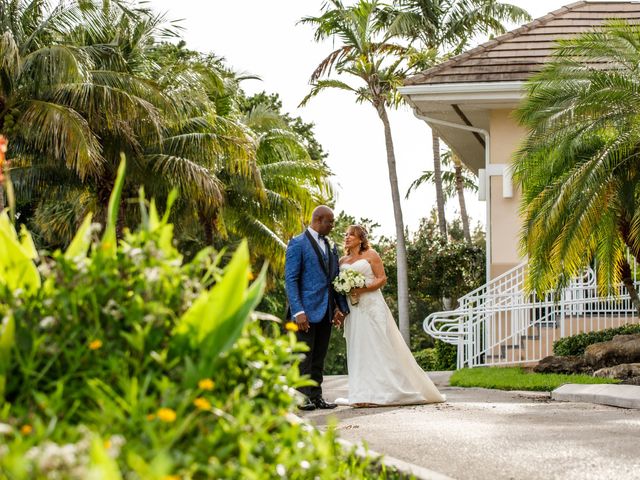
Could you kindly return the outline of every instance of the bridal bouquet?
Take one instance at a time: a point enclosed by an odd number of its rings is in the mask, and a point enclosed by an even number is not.
[[[340,271],[339,275],[333,280],[333,286],[335,291],[341,294],[348,295],[354,288],[361,288],[366,286],[366,281],[365,276],[361,273],[352,269],[345,269]],[[350,296],[351,304],[355,305],[359,302]]]

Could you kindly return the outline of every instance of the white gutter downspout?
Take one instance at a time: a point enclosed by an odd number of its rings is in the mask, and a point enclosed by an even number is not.
[[[482,197],[482,193],[485,193],[486,209],[486,283],[490,283],[491,255],[491,200],[490,191],[490,181],[491,175],[485,174],[490,171],[491,138],[489,132],[484,129],[455,123],[426,116],[418,112],[418,108],[414,108],[413,111],[416,117],[426,122],[478,133],[484,137],[485,143],[485,167],[484,172],[479,171],[479,196]]]

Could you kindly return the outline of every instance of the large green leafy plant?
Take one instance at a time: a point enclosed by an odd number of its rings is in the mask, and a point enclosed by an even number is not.
[[[3,253],[0,260],[0,309],[4,319],[0,332],[0,467],[2,478],[145,478],[356,478],[368,475],[370,463],[340,449],[331,432],[323,434],[302,423],[292,414],[296,401],[295,387],[307,382],[298,375],[299,348],[294,336],[264,335],[264,328],[249,319],[264,287],[264,270],[250,286],[249,250],[242,242],[231,257],[205,249],[186,264],[173,245],[172,225],[167,222],[169,207],[161,217],[153,201],[148,204],[140,195],[141,227],[136,233],[126,232],[123,239],[116,240],[115,226],[124,170],[122,163],[111,199],[108,222],[100,237],[88,216],[66,251],[38,257],[25,230],[19,237],[5,215],[0,220]]]

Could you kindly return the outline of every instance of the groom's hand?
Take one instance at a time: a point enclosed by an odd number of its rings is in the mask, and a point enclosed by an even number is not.
[[[300,331],[306,332],[309,330],[310,326],[308,319],[305,313],[300,313],[295,317],[295,321]]]
[[[332,322],[336,328],[341,328],[345,317],[344,313],[337,309],[334,312],[334,316],[332,320]]]

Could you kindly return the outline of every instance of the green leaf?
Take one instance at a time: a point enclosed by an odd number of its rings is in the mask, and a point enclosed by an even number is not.
[[[141,225],[145,230],[149,230],[149,216],[146,204],[144,189],[145,188],[141,186],[139,189],[139,197],[138,201],[140,209],[141,219]]]
[[[107,215],[107,223],[101,243],[101,250],[111,256],[115,255],[117,244],[116,231],[121,195],[125,179],[126,163],[125,155],[121,153],[121,161],[118,170],[113,190],[110,197]]]
[[[207,361],[228,350],[238,339],[246,322],[249,318],[251,313],[257,306],[261,300],[266,282],[266,276],[267,268],[264,267],[257,279],[251,286],[247,292],[246,299],[239,309],[225,322],[220,324],[216,330],[211,332],[206,339],[202,342],[203,360]]]
[[[251,310],[255,307],[261,296],[264,286],[266,274],[264,270],[256,282],[247,290],[249,271],[249,254],[246,241],[243,241],[227,266],[219,282],[209,292],[203,292],[190,309],[186,311],[180,319],[175,334],[192,334],[191,345],[207,346],[205,350],[209,358],[217,356],[236,341]]]
[[[67,259],[73,259],[79,257],[86,257],[88,251],[91,243],[91,226],[92,214],[88,213],[83,222],[63,256]]]
[[[243,241],[227,266],[220,281],[214,285],[212,289],[202,293],[180,319],[176,331],[183,334],[191,330],[196,333],[195,342],[200,343],[213,331],[226,321],[237,311],[244,302],[249,273],[249,254],[246,241]]]
[[[40,287],[41,281],[39,273],[33,261],[38,256],[29,234],[24,228],[21,233],[21,239],[19,239],[14,227],[11,223],[6,212],[0,213],[0,284],[4,284],[12,291],[19,289],[24,289],[28,291],[34,291]]]
[[[6,384],[6,376],[9,369],[11,351],[15,343],[15,321],[12,315],[8,315],[4,323],[0,332],[0,405],[4,400],[4,392]]]
[[[110,456],[104,446],[104,442],[97,436],[92,439],[90,453],[90,461],[89,472],[87,478],[98,480],[121,480],[122,477],[116,462]]]

